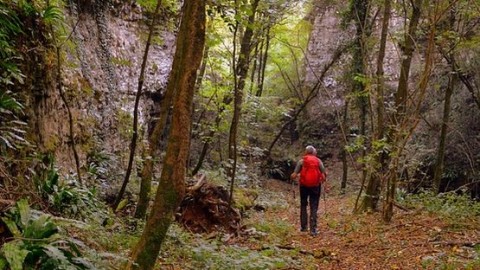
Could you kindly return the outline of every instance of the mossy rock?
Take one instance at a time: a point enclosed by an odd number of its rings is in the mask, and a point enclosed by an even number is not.
[[[259,195],[257,190],[253,189],[241,188],[237,188],[234,192],[234,199],[235,207],[241,210],[242,212],[247,210],[253,207],[258,196]]]

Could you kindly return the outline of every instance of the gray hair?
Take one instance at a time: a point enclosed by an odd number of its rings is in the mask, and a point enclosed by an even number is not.
[[[310,145],[306,146],[305,150],[307,154],[312,154],[316,153],[316,151],[315,147],[311,146],[313,145]]]

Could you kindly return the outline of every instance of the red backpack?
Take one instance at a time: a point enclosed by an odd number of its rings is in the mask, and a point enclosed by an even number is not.
[[[315,187],[320,185],[325,179],[324,174],[320,171],[319,167],[320,163],[319,159],[316,156],[312,155],[306,155],[303,157],[303,161],[302,168],[300,174],[300,183],[302,186],[309,187]]]

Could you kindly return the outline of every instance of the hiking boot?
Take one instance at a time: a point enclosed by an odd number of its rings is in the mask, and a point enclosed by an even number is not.
[[[314,229],[310,231],[310,235],[315,237],[316,236],[318,235],[318,231],[315,229]]]
[[[303,227],[299,230],[302,232],[307,232],[307,228],[303,228]]]

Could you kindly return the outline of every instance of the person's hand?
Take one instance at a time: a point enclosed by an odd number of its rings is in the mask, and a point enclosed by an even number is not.
[[[298,183],[298,174],[294,172],[295,173],[292,173],[290,177],[291,181],[296,182],[294,183]]]

